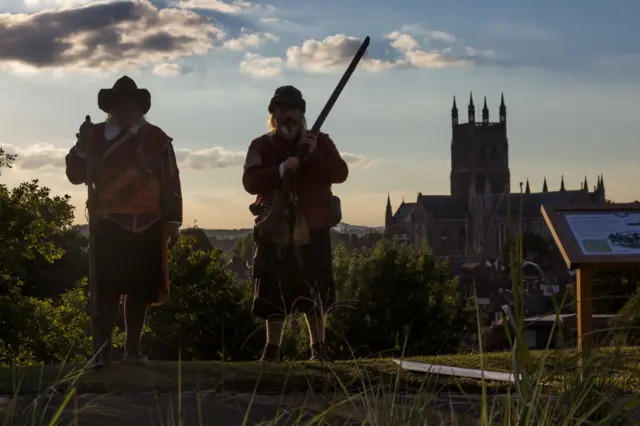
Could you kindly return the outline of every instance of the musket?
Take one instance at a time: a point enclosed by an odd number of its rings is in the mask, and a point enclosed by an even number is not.
[[[283,220],[287,206],[287,195],[292,190],[294,182],[294,174],[288,170],[283,177],[283,186],[281,194],[272,200],[273,204],[266,217],[255,225],[257,229],[268,234],[277,234],[281,233],[286,225]],[[309,132],[317,135],[340,95],[360,61],[363,57],[370,43],[370,37],[367,36],[363,42],[317,118]],[[306,145],[302,145],[296,154],[302,165],[309,153],[309,147]]]
[[[89,233],[89,306],[90,311],[89,313],[92,318],[97,314],[97,284],[96,261],[96,233],[94,215],[95,217],[96,193],[94,185],[95,160],[94,155],[94,143],[93,136],[90,140],[84,141],[86,153],[86,170],[87,202]],[[85,123],[92,123],[88,114],[85,119]]]

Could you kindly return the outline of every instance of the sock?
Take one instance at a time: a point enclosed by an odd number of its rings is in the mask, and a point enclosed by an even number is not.
[[[325,324],[324,319],[321,315],[313,314],[305,314],[305,317],[307,324],[309,332],[311,345],[317,344],[324,343],[325,339]]]
[[[266,320],[266,337],[267,343],[275,345],[279,347],[281,344],[284,328],[284,318],[275,318]]]
[[[144,300],[137,300],[127,295],[125,299],[125,309],[124,307],[126,336],[125,351],[126,352],[134,356],[140,354],[142,332],[148,309],[148,303]]]

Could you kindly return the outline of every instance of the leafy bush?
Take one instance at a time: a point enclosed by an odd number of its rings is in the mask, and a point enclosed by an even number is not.
[[[257,349],[251,350],[251,345],[245,347],[245,342],[257,326],[256,320],[249,310],[243,290],[234,286],[235,277],[224,269],[226,261],[221,250],[203,250],[198,248],[195,237],[188,236],[181,239],[170,255],[171,287],[171,301],[164,306],[152,309],[149,324],[151,330],[149,338],[150,354],[157,359],[177,359],[179,349],[184,360],[208,359],[245,359],[254,357]]]

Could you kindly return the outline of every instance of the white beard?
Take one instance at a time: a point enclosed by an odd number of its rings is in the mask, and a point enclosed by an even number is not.
[[[278,129],[280,133],[285,139],[292,140],[296,138],[300,132],[301,128],[297,123],[288,123],[281,125]]]

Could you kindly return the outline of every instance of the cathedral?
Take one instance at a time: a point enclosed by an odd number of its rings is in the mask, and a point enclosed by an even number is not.
[[[581,189],[567,190],[562,176],[558,190],[550,192],[545,176],[541,192],[531,192],[528,179],[525,185],[521,184],[518,192],[511,192],[509,160],[509,146],[507,134],[507,109],[502,95],[499,109],[499,121],[490,123],[486,97],[481,113],[482,121],[476,122],[476,108],[471,94],[468,109],[468,121],[460,124],[455,96],[451,113],[452,136],[451,151],[450,195],[425,195],[418,193],[416,201],[408,203],[403,201],[393,213],[390,195],[387,200],[385,219],[385,233],[398,241],[418,246],[425,241],[436,255],[466,260],[482,260],[499,258],[508,236],[517,233],[521,221],[523,230],[550,239],[551,235],[541,214],[541,205],[584,205],[605,203],[605,190],[603,177],[599,175],[597,184],[590,192],[586,176]]]

